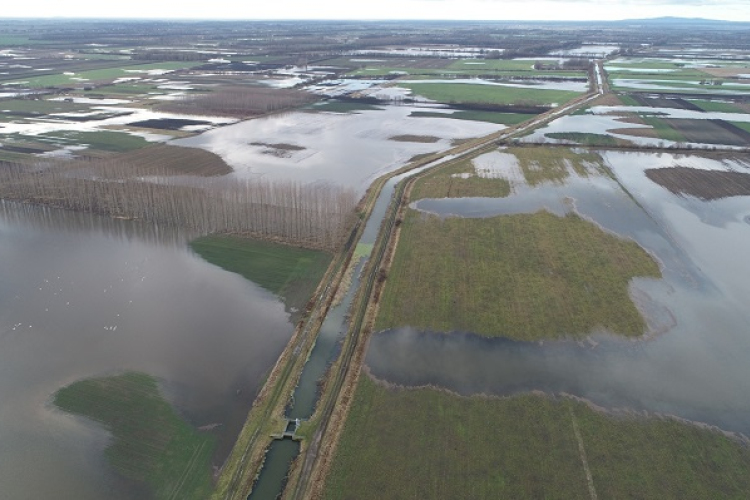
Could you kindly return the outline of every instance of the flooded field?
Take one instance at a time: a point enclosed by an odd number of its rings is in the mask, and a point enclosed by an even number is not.
[[[535,390],[573,394],[610,409],[630,409],[669,414],[750,435],[750,400],[747,383],[750,373],[746,360],[750,354],[750,314],[745,306],[750,299],[750,276],[743,250],[750,242],[748,196],[726,196],[709,201],[686,194],[676,194],[649,179],[649,170],[687,167],[707,172],[750,173],[750,165],[746,158],[719,160],[665,154],[604,152],[604,164],[615,177],[602,174],[583,177],[572,174],[566,183],[516,187],[509,198],[429,199],[414,202],[414,208],[443,216],[481,217],[546,210],[562,215],[573,210],[610,232],[634,240],[656,257],[662,269],[663,279],[633,279],[629,292],[650,326],[644,340],[626,341],[604,332],[593,332],[587,342],[516,342],[505,339],[484,339],[465,331],[446,334],[420,332],[406,327],[373,336],[366,361],[374,377],[406,386],[437,385],[460,393],[506,395]],[[496,164],[503,156],[494,155]]]
[[[236,171],[231,175],[242,178],[262,177],[272,179],[293,179],[306,183],[336,183],[354,188],[361,194],[375,178],[402,165],[413,156],[445,149],[450,145],[451,140],[485,135],[501,129],[501,125],[479,122],[453,120],[446,118],[416,118],[408,116],[418,108],[407,106],[390,106],[380,110],[351,113],[317,113],[295,112],[243,122],[207,132],[195,137],[173,141],[171,144],[204,148],[220,155]],[[432,143],[391,141],[390,137],[407,134],[417,136],[433,136],[440,139]],[[277,143],[281,141],[295,147],[286,150],[283,158],[267,154],[264,144]]]
[[[707,112],[684,100],[669,100],[663,99],[657,102],[674,101],[673,107],[629,106],[593,106],[584,113],[563,116],[536,130],[520,140],[527,142],[536,142],[566,143],[565,137],[576,139],[588,137],[598,137],[605,140],[605,136],[638,146],[662,147],[687,146],[704,149],[712,149],[720,145],[723,149],[736,149],[750,146],[750,133],[743,129],[750,121],[750,114],[741,112]],[[679,108],[681,102],[694,109]]]
[[[5,262],[0,273],[0,394],[0,439],[5,443],[0,454],[0,482],[7,498],[54,497],[98,500],[102,498],[125,499],[144,498],[144,492],[114,473],[103,456],[111,436],[101,427],[53,408],[50,398],[62,387],[81,379],[129,371],[141,371],[156,377],[165,396],[194,427],[205,427],[219,439],[214,464],[219,466],[230,449],[265,373],[269,370],[291,335],[292,326],[282,300],[243,278],[205,263],[186,248],[189,235],[137,223],[5,203],[0,206],[0,254]]]

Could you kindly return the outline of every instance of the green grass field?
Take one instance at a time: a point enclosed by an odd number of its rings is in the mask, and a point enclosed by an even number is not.
[[[740,499],[750,497],[750,449],[718,433],[663,418],[610,417],[572,399],[525,395],[508,398],[462,397],[434,389],[388,389],[362,375],[326,484],[324,496],[327,500],[410,499],[591,499],[575,430],[577,426],[598,498],[656,498],[670,500],[733,498]]]
[[[746,122],[729,122],[739,128],[748,132],[750,132],[750,123]]]
[[[567,91],[496,86],[497,85],[489,85],[451,83],[403,83],[398,86],[410,89],[414,94],[443,103],[473,103],[507,105],[513,104],[538,105],[562,104],[580,95],[579,93]]]
[[[667,122],[659,118],[651,116],[642,116],[643,122],[654,128],[660,139],[662,139],[677,142],[682,142],[686,141],[685,136],[678,130],[673,127]]]
[[[644,334],[645,322],[628,295],[628,283],[633,276],[661,277],[658,265],[637,243],[614,236],[573,214],[561,217],[545,212],[478,219],[440,218],[409,210],[405,219],[393,264],[389,273],[376,324],[377,330],[400,326],[443,332],[466,331],[490,337],[503,337],[520,340],[534,340],[558,338],[583,338],[600,327],[625,336],[636,337]]]
[[[729,102],[725,102],[705,100],[691,100],[689,101],[701,108],[703,110],[707,112],[736,113],[745,113],[745,111],[736,106],[734,103]]]
[[[411,194],[411,199],[416,200],[424,198],[449,198],[472,197],[504,197],[510,195],[510,182],[503,178],[490,179],[484,179],[477,176],[473,164],[468,160],[452,166],[434,169],[425,175],[414,187]],[[462,178],[460,174],[471,174],[469,178]]]
[[[70,144],[75,145],[86,144],[91,149],[110,152],[126,152],[142,148],[152,144],[141,137],[122,132],[108,131],[82,132],[72,131],[62,131],[43,134],[40,136],[56,140],[63,144]]]
[[[137,65],[124,65],[121,67],[100,69],[77,72],[71,75],[61,74],[48,75],[22,80],[30,87],[46,87],[68,85],[83,85],[89,82],[105,80],[112,80],[118,78],[140,76],[144,76],[148,70],[175,70],[188,68],[200,64],[195,62],[165,62],[161,63],[156,63]]]
[[[226,270],[237,273],[264,288],[284,298],[288,306],[300,308],[308,301],[330,263],[331,255],[327,253],[272,243],[253,239],[219,235],[200,237],[190,243],[190,247],[200,256],[209,262]]]
[[[383,110],[384,108],[370,104],[353,102],[329,101],[325,101],[325,102],[305,108],[305,111],[320,112],[345,113],[355,113],[361,111],[370,111]]]
[[[545,134],[545,137],[569,141],[582,145],[589,146],[615,146],[620,145],[623,141],[609,135],[589,133],[565,132],[554,132]]]
[[[514,125],[530,119],[535,115],[528,114],[506,113],[487,111],[457,111],[449,114],[436,112],[422,111],[414,111],[408,116],[413,117],[420,117],[441,118],[478,121],[507,125]]]
[[[124,476],[146,485],[157,500],[188,499],[201,500],[207,498],[212,490],[211,475],[211,458],[216,441],[210,434],[198,432],[180,418],[160,393],[155,379],[146,374],[136,373],[127,373],[123,375],[79,381],[58,391],[54,399],[55,405],[67,412],[87,417],[104,425],[113,434],[113,440],[105,452],[107,458],[116,470]]]

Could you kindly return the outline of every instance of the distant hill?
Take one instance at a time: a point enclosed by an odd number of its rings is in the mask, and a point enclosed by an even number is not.
[[[694,26],[720,28],[736,28],[744,25],[750,28],[750,22],[740,22],[699,18],[669,17],[658,17],[660,18],[633,19],[617,21],[613,21],[612,24],[651,26],[664,26],[677,27]]]

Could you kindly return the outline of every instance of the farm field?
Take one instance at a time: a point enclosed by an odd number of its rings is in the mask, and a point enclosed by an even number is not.
[[[0,20],[0,247],[9,262],[0,268],[0,332],[3,337],[0,422],[0,483],[5,496],[81,500],[303,498],[744,498],[750,495],[750,364],[747,258],[750,184],[750,43],[745,25],[669,18],[642,22],[342,21]]]
[[[569,91],[505,87],[489,85],[456,84],[450,83],[402,83],[398,86],[409,89],[414,94],[442,103],[475,103],[501,105],[553,105],[566,102],[576,97],[578,93]]]
[[[628,281],[635,276],[660,276],[658,266],[647,253],[635,243],[618,238],[572,214],[562,218],[545,212],[480,219],[448,218],[444,220],[410,211],[402,226],[402,233],[378,317],[377,330],[405,326],[440,332],[465,331],[487,336],[527,340],[586,337],[597,327],[634,338],[643,335],[646,324],[628,295]]]
[[[530,119],[535,115],[528,114],[512,113],[505,113],[486,111],[455,111],[449,114],[436,112],[422,111],[413,111],[410,116],[414,117],[445,118],[463,120],[482,121],[506,125],[514,125]]]
[[[496,178],[488,179],[477,176],[475,168],[471,160],[466,160],[452,166],[435,169],[423,176],[413,189],[411,193],[411,199],[416,200],[424,198],[444,198],[479,197],[502,197],[510,194],[510,183],[505,178]]]
[[[571,398],[527,394],[505,398],[477,396],[463,397],[433,388],[410,389],[385,387],[363,373],[326,485],[324,499],[432,498],[437,499],[470,498],[589,498],[617,498],[624,492],[632,498],[697,499],[740,498],[750,493],[750,449],[720,433],[666,418],[646,418],[642,415],[623,413],[609,415]]]

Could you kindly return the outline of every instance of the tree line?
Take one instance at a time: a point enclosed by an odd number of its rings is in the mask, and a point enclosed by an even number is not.
[[[342,244],[354,223],[357,198],[353,190],[329,184],[304,184],[294,181],[249,180],[230,178],[173,177],[166,175],[154,175],[148,178],[134,178],[128,164],[110,161],[93,175],[69,168],[63,160],[33,165],[7,164],[0,169],[0,198],[17,201],[28,202],[116,217],[137,219],[192,229],[204,233],[237,233],[316,249],[335,250]]]

